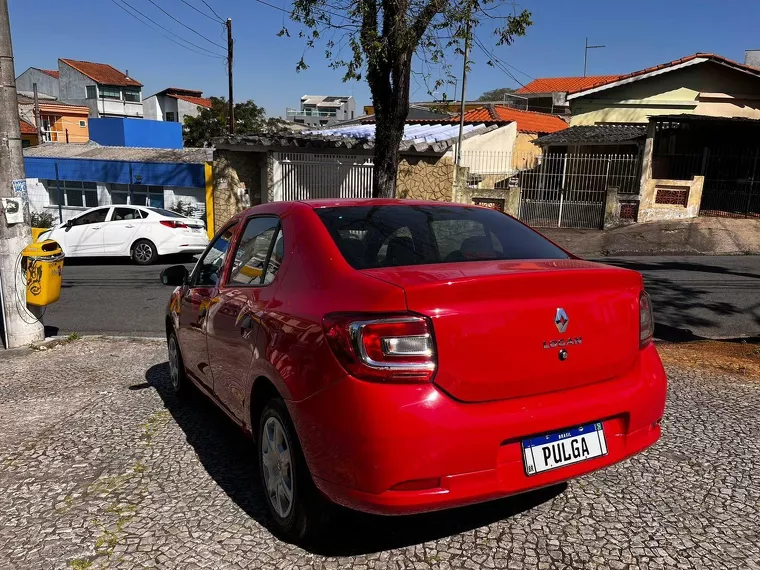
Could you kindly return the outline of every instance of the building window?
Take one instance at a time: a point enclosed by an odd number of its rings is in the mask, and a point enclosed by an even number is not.
[[[100,97],[102,98],[117,99],[121,99],[121,91],[118,87],[100,86]]]
[[[79,125],[81,128],[85,128],[87,125],[86,121],[85,120],[81,120],[79,121]]]
[[[176,115],[178,115],[174,112],[167,111],[166,114],[166,121],[169,122],[177,122]]]
[[[90,208],[98,205],[97,186],[95,182],[72,181],[64,180],[60,181],[60,186],[62,202],[59,204],[58,192],[55,180],[48,180],[47,184],[47,188],[50,200],[50,204],[55,206],[59,205],[63,206],[82,207]]]
[[[132,193],[131,200],[128,201],[129,191],[129,184],[110,184],[111,203],[115,205],[124,205],[128,204],[139,206],[164,207],[164,190],[162,186],[158,186],[137,184],[132,184]]]
[[[140,91],[131,89],[123,89],[124,100],[130,102],[140,102],[141,98],[140,97]]]
[[[86,98],[89,99],[96,99],[97,97],[97,93],[96,86],[94,85],[87,85],[86,88]]]

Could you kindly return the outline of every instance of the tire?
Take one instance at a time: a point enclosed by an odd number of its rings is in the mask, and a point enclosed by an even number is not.
[[[189,381],[186,375],[183,361],[178,341],[175,332],[172,330],[167,339],[167,345],[169,357],[170,379],[170,385],[172,392],[178,395],[183,395],[188,391],[189,385]]]
[[[261,486],[274,526],[274,532],[287,542],[304,543],[318,536],[327,524],[332,509],[329,503],[316,488],[313,482],[284,402],[280,397],[274,397],[266,404],[261,414],[256,441]]]
[[[134,262],[139,265],[149,265],[154,263],[158,257],[156,246],[150,240],[144,239],[140,239],[133,244],[132,249],[131,256]]]

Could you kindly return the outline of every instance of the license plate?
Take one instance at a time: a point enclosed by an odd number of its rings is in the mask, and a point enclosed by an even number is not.
[[[607,449],[602,422],[597,422],[554,433],[523,440],[522,445],[526,475],[531,475],[606,455]]]

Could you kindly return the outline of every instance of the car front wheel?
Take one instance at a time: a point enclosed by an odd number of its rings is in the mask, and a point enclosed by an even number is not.
[[[284,402],[281,398],[273,398],[266,404],[260,419],[257,443],[261,481],[268,508],[275,524],[275,531],[288,541],[302,542],[315,537],[323,529],[330,511],[328,503],[315,487],[307,466]]]
[[[156,247],[150,240],[142,239],[134,243],[132,250],[132,258],[134,262],[140,265],[148,265],[154,263],[158,256]]]

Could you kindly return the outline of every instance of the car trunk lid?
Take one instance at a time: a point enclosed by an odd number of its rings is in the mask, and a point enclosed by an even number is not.
[[[632,366],[637,356],[639,343],[638,299],[642,286],[641,276],[635,272],[578,260],[545,260],[539,261],[487,261],[387,268],[364,270],[367,275],[401,286],[405,290],[408,310],[431,317],[437,346],[438,366],[434,382],[455,398],[469,403],[534,395],[602,381],[623,373]]]

